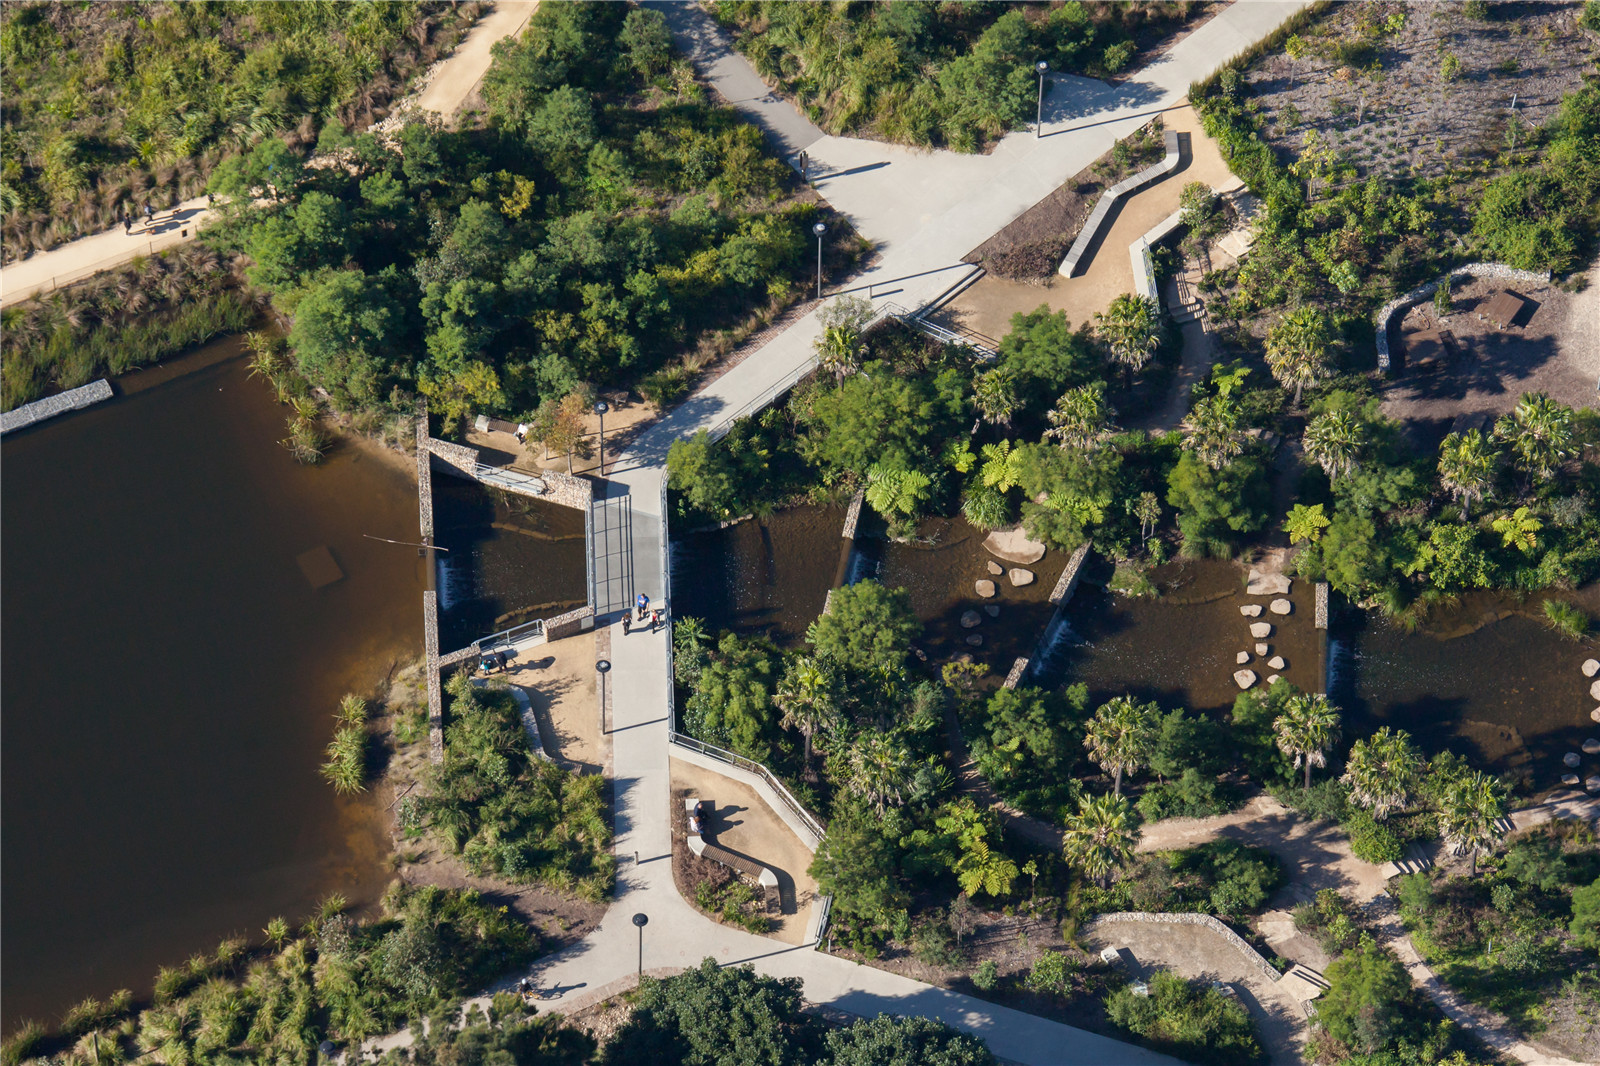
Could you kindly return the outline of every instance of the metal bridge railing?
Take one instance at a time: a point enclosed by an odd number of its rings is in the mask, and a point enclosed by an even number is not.
[[[669,735],[670,742],[730,764],[755,774],[767,782],[790,810],[819,840],[825,835],[825,827],[799,804],[784,784],[762,764],[721,748],[703,742],[673,730]]]

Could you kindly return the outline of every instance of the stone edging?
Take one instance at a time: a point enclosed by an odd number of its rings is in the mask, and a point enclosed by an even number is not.
[[[864,488],[853,496],[847,511],[842,531],[842,539],[849,540],[855,539],[864,497]]]
[[[1006,689],[1015,689],[1026,674],[1030,661],[1029,657],[1017,657],[1014,662],[1008,674],[1002,687]]]
[[[1268,981],[1275,983],[1283,976],[1255,949],[1224,923],[1208,914],[1185,913],[1114,912],[1097,916],[1086,923],[1085,928],[1104,923],[1116,923],[1131,922],[1155,924],[1185,924],[1206,926],[1233,944]]]
[[[1058,269],[1060,276],[1071,278],[1076,273],[1080,261],[1119,200],[1175,170],[1180,161],[1180,141],[1177,131],[1167,131],[1164,136],[1165,157],[1161,161],[1116,184],[1102,194],[1080,233]]]
[[[113,392],[109,379],[104,379],[31,402],[0,415],[0,435],[27,427],[73,410],[81,409],[112,398]]]
[[[1059,606],[1069,600],[1074,592],[1081,568],[1090,549],[1090,543],[1086,541],[1074,551],[1062,573],[1048,601],[1053,605]]]
[[[1378,313],[1376,323],[1376,343],[1379,371],[1387,372],[1392,364],[1388,336],[1390,318],[1398,310],[1410,307],[1432,296],[1443,281],[1464,274],[1477,279],[1491,278],[1540,284],[1548,284],[1552,278],[1549,272],[1531,272],[1496,263],[1471,263],[1452,270],[1440,277],[1418,287],[1384,305]]]

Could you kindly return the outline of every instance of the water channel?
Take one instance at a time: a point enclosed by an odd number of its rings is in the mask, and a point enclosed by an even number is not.
[[[3,747],[3,1002],[6,1027],[25,1017],[51,1021],[84,996],[148,988],[156,971],[235,934],[257,938],[269,917],[300,919],[329,891],[361,904],[381,892],[387,843],[371,798],[338,799],[316,772],[341,694],[374,690],[394,664],[421,653],[422,562],[414,549],[367,539],[367,535],[414,542],[419,536],[415,484],[408,460],[363,445],[339,444],[321,467],[299,467],[281,446],[285,416],[265,383],[249,377],[238,340],[230,339],[118,383],[120,396],[105,404],[8,437],[3,444]],[[325,547],[342,577],[315,588],[296,556]]]

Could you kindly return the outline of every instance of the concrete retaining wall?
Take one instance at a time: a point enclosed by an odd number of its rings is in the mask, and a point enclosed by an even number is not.
[[[1283,976],[1258,952],[1229,927],[1211,915],[1187,913],[1116,912],[1097,916],[1086,925],[1125,923],[1176,924],[1202,925],[1211,929],[1235,946],[1245,958],[1248,964],[1253,965],[1268,981],[1275,982]]]
[[[1081,261],[1095,238],[1119,200],[1139,190],[1174,171],[1180,162],[1180,137],[1176,131],[1167,131],[1164,137],[1165,153],[1163,160],[1114,185],[1103,193],[1081,231],[1058,270],[1061,276],[1070,278],[1076,274]]]
[[[1390,369],[1391,361],[1388,332],[1391,318],[1395,312],[1405,309],[1433,296],[1442,282],[1463,275],[1479,279],[1497,279],[1547,285],[1552,278],[1549,272],[1530,272],[1496,263],[1473,263],[1455,269],[1443,276],[1420,286],[1384,305],[1377,314],[1376,343],[1379,370],[1386,372]]]
[[[108,379],[101,379],[92,383],[26,404],[0,415],[0,435],[27,427],[71,411],[85,408],[112,398],[113,391]]]
[[[814,853],[821,843],[821,836],[803,822],[779,796],[765,778],[758,774],[676,742],[670,746],[669,753],[672,758],[677,758],[728,777],[748,786],[757,793],[773,813],[778,816],[806,848]]]

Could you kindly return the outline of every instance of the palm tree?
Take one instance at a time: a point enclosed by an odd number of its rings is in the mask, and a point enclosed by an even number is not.
[[[1546,480],[1570,453],[1572,434],[1572,410],[1552,400],[1542,392],[1523,394],[1511,413],[1501,418],[1495,425],[1495,436],[1509,442],[1520,466],[1532,477]]]
[[[1080,798],[1079,811],[1067,816],[1063,839],[1063,852],[1065,859],[1103,887],[1109,886],[1112,873],[1131,858],[1139,833],[1131,816],[1131,808],[1127,801],[1115,795]]]
[[[1538,534],[1542,529],[1542,522],[1531,514],[1527,506],[1519,506],[1513,513],[1494,519],[1491,524],[1493,529],[1501,534],[1504,547],[1517,547],[1526,554],[1532,554],[1538,547]]]
[[[1312,766],[1326,766],[1326,752],[1338,739],[1341,719],[1337,709],[1328,702],[1326,695],[1297,695],[1287,701],[1283,711],[1272,724],[1277,745],[1286,755],[1293,755],[1295,768],[1304,767],[1304,788],[1309,790]]]
[[[848,753],[845,783],[848,790],[864,796],[881,816],[889,805],[898,805],[903,801],[902,791],[910,782],[912,760],[909,751],[896,739],[880,731],[865,731],[860,734]]]
[[[1303,441],[1306,456],[1319,465],[1330,478],[1339,478],[1358,468],[1357,456],[1365,442],[1366,424],[1350,412],[1328,412],[1310,421],[1305,430]]]
[[[1088,724],[1085,745],[1094,761],[1113,776],[1114,786],[1113,794],[1120,797],[1120,785],[1124,772],[1135,772],[1146,763],[1157,736],[1158,706],[1153,703],[1139,704],[1130,695],[1114,699],[1101,706]]]
[[[1303,387],[1314,382],[1324,375],[1329,337],[1326,318],[1314,308],[1302,307],[1288,314],[1269,330],[1266,345],[1266,360],[1273,375],[1285,388],[1294,387],[1294,406],[1300,405]]]
[[[819,365],[840,380],[859,368],[861,357],[865,352],[865,347],[860,344],[859,334],[849,327],[841,325],[827,328],[818,342],[818,353]]]
[[[1058,398],[1055,406],[1047,415],[1051,428],[1045,431],[1045,436],[1056,439],[1062,447],[1070,446],[1085,449],[1092,447],[1105,432],[1112,429],[1111,419],[1116,413],[1105,399],[1102,386],[1097,383],[1071,389]]]
[[[1243,452],[1245,435],[1239,430],[1237,406],[1224,401],[1222,397],[1207,397],[1195,403],[1185,423],[1187,434],[1182,446],[1191,450],[1212,469],[1219,470]]]
[[[1161,340],[1159,325],[1160,308],[1152,298],[1132,294],[1124,294],[1115,298],[1106,312],[1094,314],[1094,332],[1108,348],[1112,360],[1124,366],[1126,387],[1131,388],[1132,374],[1148,362]]]
[[[1504,801],[1501,788],[1495,779],[1480,771],[1463,771],[1448,782],[1442,791],[1439,814],[1441,837],[1454,854],[1469,853],[1471,857],[1471,873],[1475,876],[1477,856],[1490,852],[1498,835],[1496,824],[1504,814]]]
[[[975,433],[981,421],[1009,427],[1013,415],[1019,404],[1019,396],[1015,372],[1009,368],[1001,366],[979,374],[974,378],[974,400],[978,415],[973,427]]]
[[[783,713],[780,727],[797,729],[804,737],[804,763],[808,776],[812,771],[814,737],[817,732],[835,729],[840,721],[840,712],[833,694],[834,674],[827,664],[811,656],[801,656],[792,662],[774,693],[774,701]]]
[[[1374,820],[1384,821],[1392,810],[1405,806],[1418,783],[1423,762],[1408,733],[1384,727],[1371,737],[1354,743],[1347,761],[1346,771],[1340,780],[1351,788],[1351,799],[1358,805],[1370,809]]]
[[[1471,503],[1484,497],[1490,491],[1498,459],[1498,455],[1483,432],[1475,429],[1460,433],[1450,433],[1441,444],[1438,470],[1442,486],[1462,505],[1461,517],[1463,522],[1467,521]]]
[[[1130,513],[1140,521],[1141,543],[1146,544],[1158,525],[1162,515],[1162,509],[1159,499],[1155,493],[1147,491],[1141,493],[1138,499],[1131,504]]]
[[[1024,454],[1021,448],[1014,448],[1009,440],[985,445],[981,450],[984,460],[981,470],[982,483],[1003,493],[1008,491],[1021,481]]]

